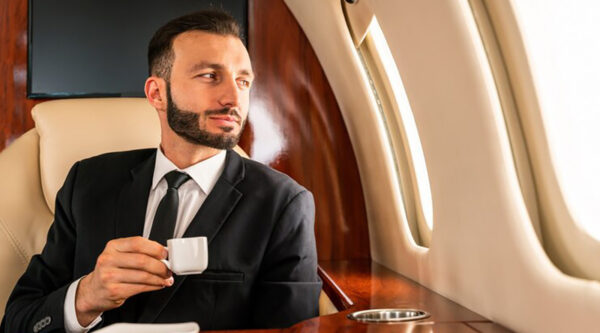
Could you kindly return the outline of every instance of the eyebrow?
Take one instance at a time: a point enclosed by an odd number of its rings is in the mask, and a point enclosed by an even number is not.
[[[189,71],[190,73],[193,72],[203,69],[208,69],[206,68],[217,70],[224,70],[225,68],[223,65],[218,63],[201,62],[192,66]],[[252,77],[254,76],[253,72],[246,69],[242,69],[237,73],[244,75],[250,76]]]

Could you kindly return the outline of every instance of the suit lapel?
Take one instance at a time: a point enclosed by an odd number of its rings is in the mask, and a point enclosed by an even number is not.
[[[155,163],[156,153],[155,153],[130,171],[131,175],[130,181],[123,186],[119,195],[117,212],[116,231],[116,238],[122,238],[142,235],[145,217]]]
[[[226,158],[224,171],[188,227],[183,237],[187,237],[206,236],[209,244],[216,235],[243,195],[234,187],[244,176],[244,167],[242,159],[238,154],[232,151],[228,151]],[[147,305],[139,318],[139,322],[154,322],[158,316],[184,281],[187,276],[175,276],[175,281],[173,286],[149,294]]]

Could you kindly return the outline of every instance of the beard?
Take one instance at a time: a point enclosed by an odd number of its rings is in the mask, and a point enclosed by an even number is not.
[[[243,119],[238,133],[231,133],[234,128],[229,126],[219,128],[225,133],[215,134],[206,130],[206,122],[209,116],[214,115],[225,115],[234,116],[241,120],[242,118],[238,110],[229,107],[217,110],[206,110],[200,113],[180,109],[172,99],[170,83],[167,81],[167,120],[170,128],[181,137],[190,143],[223,150],[234,148],[238,143],[246,123],[246,119]]]

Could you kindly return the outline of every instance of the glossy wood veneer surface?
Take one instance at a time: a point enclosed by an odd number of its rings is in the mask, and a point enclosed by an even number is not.
[[[249,50],[256,76],[251,93],[249,125],[239,145],[252,157],[289,175],[312,192],[316,203],[315,231],[319,260],[370,258],[370,249],[365,204],[356,160],[339,107],[319,62],[307,38],[283,0],[249,0]]]
[[[502,327],[450,300],[370,260],[346,260],[344,261],[321,261],[319,265],[328,278],[323,284],[335,282],[336,286],[328,290],[340,290],[353,303],[349,307],[337,313],[310,319],[285,329],[243,331],[247,332],[406,332],[431,332],[444,333],[448,332],[469,333],[478,332],[501,333],[512,332]],[[367,324],[348,319],[347,315],[355,311],[376,308],[411,308],[425,310],[432,315],[428,318],[413,322],[390,324]],[[335,298],[340,295],[327,294],[335,304]]]
[[[466,324],[468,325],[468,326],[474,329],[478,332],[483,333],[502,333],[513,332],[509,330],[499,325],[498,325],[491,323],[479,323],[471,322]]]
[[[428,322],[397,324],[360,324],[349,327],[347,326],[325,326],[320,324],[319,320],[311,321],[310,325],[297,325],[293,327],[285,329],[255,330],[233,331],[200,331],[202,332],[229,333],[227,332],[262,333],[293,333],[300,332],[304,333],[319,332],[344,332],[361,333],[365,332],[372,333],[463,333],[480,333],[480,332],[464,323],[434,323]]]
[[[34,100],[26,98],[27,76],[27,48],[28,0],[0,0],[0,151],[21,135],[35,126],[29,110],[35,105],[45,100]]]
[[[398,274],[375,262],[368,260],[352,260],[350,261],[338,261],[320,262],[321,267],[345,293],[354,303],[349,312],[367,309],[382,308],[411,308],[425,310],[432,315],[424,320],[432,322],[464,322],[468,321],[479,322],[488,322],[489,320],[430,290]]]

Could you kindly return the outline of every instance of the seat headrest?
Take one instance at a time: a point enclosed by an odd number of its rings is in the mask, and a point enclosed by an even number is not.
[[[143,98],[93,98],[89,99],[71,99],[50,101],[38,104],[33,108],[32,113],[40,139],[40,168],[42,189],[49,208],[53,213],[56,195],[63,183],[69,170],[74,163],[85,158],[108,152],[153,147],[158,147],[160,140],[160,127],[156,110]]]

